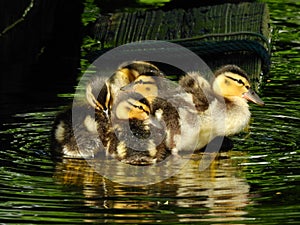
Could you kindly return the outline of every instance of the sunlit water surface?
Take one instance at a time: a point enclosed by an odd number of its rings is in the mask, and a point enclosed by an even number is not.
[[[7,116],[1,121],[0,142],[0,171],[0,217],[1,223],[24,223],[35,224],[43,222],[61,224],[80,224],[87,222],[102,224],[106,222],[119,223],[151,223],[158,222],[169,224],[199,223],[204,224],[298,224],[299,220],[299,175],[300,97],[300,47],[299,32],[300,24],[299,3],[291,0],[284,3],[269,2],[272,20],[274,49],[271,70],[266,84],[262,87],[261,95],[266,104],[265,108],[250,106],[253,116],[249,131],[233,137],[235,145],[233,150],[218,155],[215,161],[205,171],[199,171],[200,154],[195,155],[183,170],[177,174],[159,183],[141,187],[133,187],[115,183],[103,177],[93,170],[85,160],[66,159],[61,162],[51,161],[49,140],[53,117],[63,108],[59,106],[50,108],[36,107],[34,111]]]

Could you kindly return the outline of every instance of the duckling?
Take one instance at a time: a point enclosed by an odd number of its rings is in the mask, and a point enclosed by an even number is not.
[[[169,154],[169,153],[164,140],[165,136],[165,132],[161,124],[151,115],[150,102],[139,93],[125,92],[121,95],[118,95],[114,107],[113,107],[111,116],[112,126],[108,135],[107,153],[121,161],[131,164],[136,164],[140,165],[145,164],[152,164],[160,161],[166,158]]]
[[[105,139],[109,124],[109,120],[104,112],[100,110],[96,110],[88,105],[77,105],[79,106],[70,107],[66,110],[58,114],[55,119],[52,132],[52,143],[53,155],[56,159],[58,157],[77,158],[93,158],[99,154],[105,153],[106,139]]]
[[[141,74],[135,81],[128,85],[122,88],[123,91],[128,92],[141,94],[150,104],[149,106],[151,115],[154,116],[159,123],[164,125],[164,128],[167,134],[166,139],[166,146],[168,146],[168,149],[175,149],[174,136],[179,135],[180,133],[179,115],[177,109],[173,104],[177,105],[183,103],[178,101],[179,99],[177,97],[175,104],[167,100],[179,95],[178,85],[173,85],[175,83],[163,77],[157,76],[146,76]]]
[[[229,136],[240,132],[248,125],[250,117],[249,107],[246,101],[250,101],[263,107],[264,103],[250,87],[250,81],[248,75],[242,69],[235,65],[226,65],[215,72],[215,76],[211,84],[198,73],[189,73],[181,78],[179,81],[180,86],[182,87],[191,98],[195,106],[196,110],[193,114],[196,113],[196,123],[198,127],[197,136],[185,129],[182,128],[181,136],[175,137],[177,150],[185,149],[188,146],[186,141],[189,136],[195,144],[196,142],[195,150],[199,150],[208,144],[215,138],[222,136]],[[181,125],[185,126],[187,124],[188,118],[186,113],[180,113]]]
[[[73,158],[94,158],[98,153],[105,152],[105,148],[107,143],[106,138],[106,134],[110,126],[110,123],[108,110],[110,99],[110,95],[106,84],[103,84],[101,79],[97,77],[97,78],[88,83],[86,87],[85,100],[87,101],[78,102],[69,107],[64,111],[58,114],[55,119],[52,131],[52,148],[54,152],[53,156]]]

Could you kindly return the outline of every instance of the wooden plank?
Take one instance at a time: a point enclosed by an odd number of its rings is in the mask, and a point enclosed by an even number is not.
[[[109,16],[101,15],[95,27],[95,38],[104,42],[105,47],[115,47],[130,42],[142,40],[169,40],[182,39],[199,36],[207,35],[206,39],[215,40],[228,40],[248,38],[253,39],[253,37],[248,37],[246,33],[234,36],[215,36],[218,34],[227,34],[241,32],[251,32],[260,34],[266,37],[269,37],[268,24],[268,12],[266,4],[262,3],[243,3],[239,4],[226,4],[196,8],[185,10],[181,9],[177,9],[165,12],[161,10],[151,11],[139,11],[131,13],[116,13]],[[216,35],[210,38],[209,34],[214,34]]]
[[[256,49],[254,49],[257,43],[264,47],[266,53],[269,49],[268,43],[269,33],[269,12],[266,4],[257,2],[252,3],[247,2],[238,4],[226,4],[188,9],[176,9],[169,11],[156,10],[152,11],[138,11],[131,13],[117,13],[110,15],[102,15],[96,24],[95,29],[95,38],[101,42],[104,49],[116,47],[123,44],[143,40],[165,40],[181,44],[189,48],[202,57],[213,70],[221,65],[231,63],[239,65],[251,74],[252,79],[256,81],[260,79],[260,73],[262,69],[267,73],[269,65],[264,52],[262,57]],[[226,43],[226,41],[237,41],[236,48],[245,42],[237,42],[242,40],[247,40],[255,42],[253,46],[246,46],[249,48],[232,49],[235,45],[222,47],[224,51],[220,54],[218,45],[208,46],[208,50],[204,48],[206,43]],[[215,54],[211,53],[215,50]]]

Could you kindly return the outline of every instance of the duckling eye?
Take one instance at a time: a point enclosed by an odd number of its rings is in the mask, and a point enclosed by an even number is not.
[[[138,109],[143,110],[143,107],[142,106],[138,106]]]
[[[138,80],[140,81],[136,81],[135,84],[143,84],[143,80]]]
[[[247,85],[245,86],[247,90],[250,89],[250,86]]]
[[[243,84],[244,85],[243,81],[240,79],[237,81],[239,84]]]
[[[228,76],[225,76],[228,78],[235,81],[240,84],[242,85],[246,85],[245,84],[241,79],[236,79],[232,77]]]
[[[159,71],[152,69],[150,69],[150,70],[144,73],[144,75],[150,75],[148,76],[157,75],[155,74],[159,73]]]

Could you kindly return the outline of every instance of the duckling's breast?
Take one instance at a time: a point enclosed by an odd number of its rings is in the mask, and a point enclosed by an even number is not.
[[[227,136],[236,134],[242,131],[249,123],[250,118],[251,114],[249,110],[249,107],[246,100],[243,99],[238,97],[235,97],[231,99],[231,103],[229,105],[227,102],[226,106],[225,129],[225,135]]]
[[[176,147],[178,151],[183,150],[197,150],[202,148],[208,144],[213,139],[218,136],[227,136],[232,135],[238,133],[244,129],[247,125],[249,121],[250,117],[250,113],[247,102],[243,101],[243,99],[233,99],[232,102],[226,104],[218,99],[214,99],[210,104],[207,110],[200,112],[192,112],[183,108],[179,109],[180,120],[181,130],[181,135],[176,136]]]

